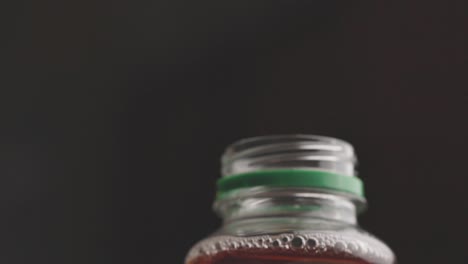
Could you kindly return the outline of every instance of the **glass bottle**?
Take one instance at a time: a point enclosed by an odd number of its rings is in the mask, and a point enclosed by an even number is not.
[[[353,148],[349,143],[335,138],[311,135],[280,135],[249,138],[238,141],[228,147],[222,158],[222,175],[217,184],[217,196],[213,208],[223,219],[223,225],[218,231],[194,245],[186,257],[186,264],[276,264],[323,263],[355,264],[359,263],[386,264],[396,263],[391,249],[378,239],[361,229],[357,223],[357,214],[365,209],[366,201],[363,195],[363,186],[355,171],[356,160]]]

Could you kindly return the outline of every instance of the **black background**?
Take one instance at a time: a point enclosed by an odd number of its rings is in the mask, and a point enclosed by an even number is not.
[[[391,245],[402,263],[467,263],[467,155],[468,151],[467,32],[467,1],[178,1],[90,1],[7,1],[2,4],[2,41],[0,161],[0,263],[182,263],[189,246],[215,229],[221,223],[211,212],[215,181],[219,176],[219,157],[227,144],[246,136],[285,133],[313,133],[343,138],[355,145],[360,161],[360,174],[366,183],[370,208],[361,218],[361,224]]]

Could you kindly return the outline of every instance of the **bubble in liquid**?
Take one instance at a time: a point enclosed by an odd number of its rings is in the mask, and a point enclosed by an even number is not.
[[[234,242],[231,243],[232,248],[237,249],[239,247],[238,243]]]
[[[291,241],[291,246],[295,248],[299,248],[303,246],[304,244],[305,243],[303,238],[301,237],[294,237]]]
[[[198,251],[199,254],[204,255],[205,253],[204,249],[202,248],[201,247]]]
[[[280,245],[280,244],[279,240],[275,240],[274,242],[273,240],[272,246],[275,247],[279,247]]]
[[[218,250],[222,250],[223,248],[220,242],[216,242],[218,243],[215,243],[215,249]]]
[[[330,256],[334,254],[350,253],[355,256],[366,260],[372,263],[381,263],[383,264],[392,263],[394,257],[390,250],[384,245],[369,235],[356,232],[351,232],[338,234],[334,234],[330,232],[304,232],[306,233],[254,236],[246,237],[224,236],[215,236],[202,241],[195,245],[189,253],[186,259],[191,259],[203,255],[213,255],[221,251],[250,250],[260,249],[264,252],[270,249],[274,251],[280,249],[283,251],[293,250],[297,252],[299,250],[304,250],[304,254],[319,254],[325,256]]]
[[[317,240],[316,240],[313,238],[309,238],[307,241],[307,243],[308,247],[312,248],[316,247],[318,243]]]
[[[357,252],[359,251],[359,247],[357,243],[352,242],[350,243],[349,243],[348,247],[351,251],[352,252]]]
[[[359,247],[358,251],[359,253],[365,255],[363,254],[368,254],[368,252],[366,251],[368,251],[366,246],[361,243],[358,242],[358,246],[359,244],[358,249]]]
[[[344,252],[345,251],[347,247],[346,244],[340,241],[339,241],[335,243],[334,247],[337,251],[342,252]]]

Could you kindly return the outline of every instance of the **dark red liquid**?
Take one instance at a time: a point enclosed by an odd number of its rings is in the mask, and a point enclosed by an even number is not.
[[[188,264],[307,264],[371,264],[371,263],[353,256],[348,256],[328,253],[321,256],[316,256],[304,253],[286,254],[283,252],[274,252],[274,250],[260,251],[253,249],[252,250],[230,251],[221,252],[212,256],[200,256],[188,262]]]

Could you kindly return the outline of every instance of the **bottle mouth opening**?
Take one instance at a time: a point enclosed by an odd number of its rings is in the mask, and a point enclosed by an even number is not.
[[[338,174],[346,176],[354,176],[357,174],[354,168],[356,163],[356,159],[353,148],[349,143],[335,138],[313,135],[295,134],[297,135],[278,135],[255,137],[240,140],[228,146],[222,157],[222,173],[223,177],[244,173],[267,170],[278,169],[306,169],[324,171]]]

